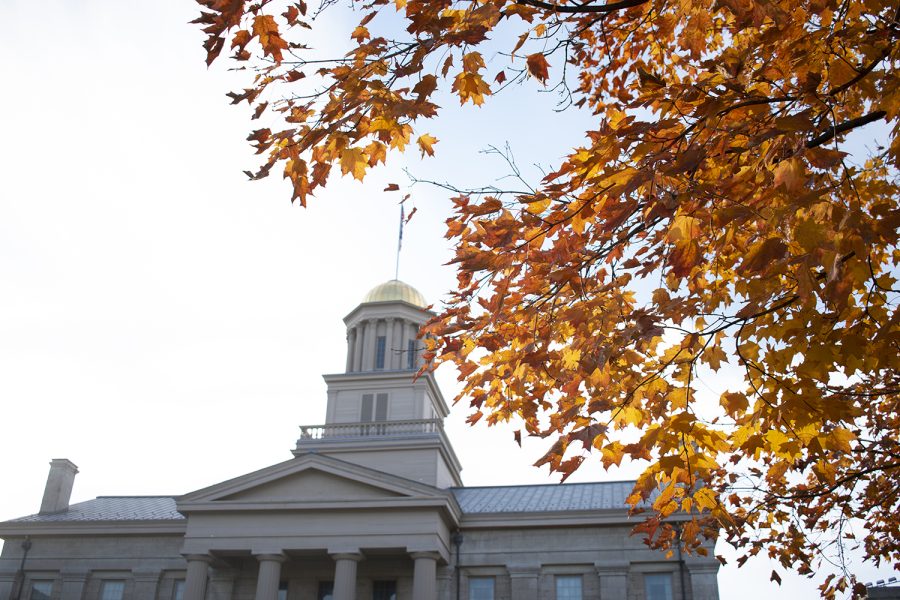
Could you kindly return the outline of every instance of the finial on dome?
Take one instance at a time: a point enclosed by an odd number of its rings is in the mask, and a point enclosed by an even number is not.
[[[397,279],[393,279],[374,287],[366,294],[362,301],[363,304],[368,303],[383,302],[402,301],[424,309],[429,305],[422,294],[417,290],[408,284]]]

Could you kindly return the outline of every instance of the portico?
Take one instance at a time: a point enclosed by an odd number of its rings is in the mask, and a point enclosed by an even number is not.
[[[306,589],[302,596],[312,598],[330,593],[333,600],[360,600],[373,597],[373,588],[390,589],[405,596],[425,600],[437,600],[437,571],[443,560],[438,552],[405,552],[372,550],[370,556],[363,552],[318,552],[251,554],[227,554],[191,555],[186,557],[189,565],[183,600],[204,600],[209,597],[206,590],[212,577],[235,579],[248,574],[256,561],[255,600],[278,600],[280,591],[286,594],[289,580]]]

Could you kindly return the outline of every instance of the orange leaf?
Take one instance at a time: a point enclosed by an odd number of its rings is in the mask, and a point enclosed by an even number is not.
[[[287,42],[280,37],[278,26],[273,16],[269,15],[258,15],[254,18],[253,25],[253,32],[258,38],[263,48],[265,55],[270,55],[275,61],[279,62],[283,59],[281,51],[288,48]]]
[[[536,53],[528,56],[526,59],[527,68],[529,73],[543,83],[545,83],[549,77],[548,71],[549,65],[543,53]]]

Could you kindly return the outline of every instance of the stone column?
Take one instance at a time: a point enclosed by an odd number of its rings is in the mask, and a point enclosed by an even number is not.
[[[255,600],[277,600],[280,580],[281,566],[285,559],[284,555],[280,554],[257,554],[255,556],[259,563],[259,568],[256,591]]]
[[[441,556],[435,552],[413,552],[409,555],[414,561],[413,590],[413,597],[417,600],[437,600],[437,561]]]
[[[389,371],[394,369],[393,365],[395,352],[393,351],[394,347],[394,326],[395,318],[386,318],[385,341],[385,364],[384,366],[385,370]]]
[[[719,600],[717,578],[718,564],[696,566],[692,565],[689,567],[691,596],[691,600]],[[678,578],[678,572],[674,576]]]
[[[345,369],[348,373],[354,370],[353,366],[354,350],[355,343],[356,333],[355,329],[350,329],[347,333],[347,354],[346,365]]]
[[[375,342],[377,334],[377,320],[371,319],[365,322],[365,347],[363,351],[363,365],[361,370],[366,371],[373,371],[375,368]]]
[[[159,571],[134,569],[132,573],[134,583],[133,592],[133,600],[155,600],[158,585],[161,574]]]
[[[628,563],[622,563],[613,564],[607,563],[595,563],[595,567],[599,578],[601,600],[616,600],[628,597]]]
[[[61,591],[60,600],[82,600],[85,584],[88,578],[88,573],[84,571],[62,571],[60,575],[61,583]],[[0,593],[0,599],[5,597]]]
[[[357,563],[363,558],[361,553],[339,553],[331,555],[335,562],[334,588],[333,595],[334,600],[356,600],[357,574]]]
[[[540,572],[540,567],[508,567],[508,570],[511,582],[511,597],[517,600],[538,600],[538,583]]]
[[[187,570],[183,600],[205,600],[207,582],[208,568],[212,558],[208,555],[186,555]]]
[[[362,363],[362,359],[364,340],[365,340],[364,323],[360,322],[354,327],[355,337],[353,367],[353,371],[356,372],[363,370]]]

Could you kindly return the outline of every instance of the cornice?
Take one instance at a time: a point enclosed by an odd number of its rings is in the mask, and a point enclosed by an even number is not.
[[[187,522],[186,520],[130,521],[96,521],[8,522],[0,524],[0,538],[28,536],[74,535],[182,535],[186,532]]]

